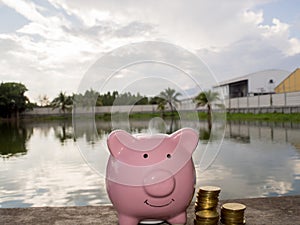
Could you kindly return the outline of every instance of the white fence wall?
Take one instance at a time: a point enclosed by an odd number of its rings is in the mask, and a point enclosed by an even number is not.
[[[287,93],[286,104],[286,105],[293,106],[299,106],[300,104],[300,94],[299,94],[300,92],[294,92],[290,93]]]
[[[226,107],[230,109],[249,108],[270,107],[282,107],[284,106],[289,107],[296,106],[300,106],[300,92],[294,92],[290,93],[276,94],[269,95],[251,96],[240,98],[236,98],[228,99],[225,101]]]
[[[286,104],[286,94],[275,94],[273,95],[272,96],[272,104],[275,106],[285,106]]]
[[[85,108],[78,108],[76,112],[80,114],[83,113],[93,113],[93,111],[98,114],[116,112],[120,113],[125,112],[125,113],[130,112],[153,112],[157,111],[157,105],[136,105],[132,106],[128,105],[123,105],[125,106],[113,106],[115,107],[107,106],[102,106],[91,108],[93,107]],[[57,109],[53,109],[49,107],[50,108],[34,108],[33,110],[22,113],[26,116],[33,116],[50,115],[54,115],[63,114],[62,110]],[[72,113],[72,111],[66,111],[66,115]]]
[[[247,97],[248,99],[248,107],[255,107],[259,104],[259,100],[258,96],[255,96],[251,97]]]
[[[260,107],[267,107],[271,106],[271,96],[269,95],[260,95],[262,96],[258,96],[259,103],[258,103]]]

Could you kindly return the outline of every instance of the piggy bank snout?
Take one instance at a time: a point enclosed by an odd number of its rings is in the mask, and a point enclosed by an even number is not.
[[[176,183],[175,184],[175,179],[171,172],[169,172],[165,170],[155,170],[157,171],[153,171],[149,174],[148,174],[144,180],[144,189],[147,194],[152,197],[158,197],[156,198],[164,197],[168,196],[173,193]]]

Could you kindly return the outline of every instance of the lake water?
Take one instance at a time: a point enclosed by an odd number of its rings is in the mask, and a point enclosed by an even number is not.
[[[61,121],[57,122],[30,122],[17,124],[5,123],[0,123],[0,207],[6,208],[13,207],[64,206],[102,205],[110,203],[106,193],[104,173],[108,154],[105,145],[106,138],[111,129],[109,122],[99,121],[91,125],[96,127],[97,133],[84,132],[84,127],[82,133],[76,132],[76,141],[73,135],[73,128],[71,122]],[[221,187],[221,199],[226,199],[271,196],[292,195],[300,195],[300,124],[288,123],[272,123],[254,122],[250,123],[232,122],[227,125],[224,139],[216,157],[215,153],[202,155],[207,143],[214,144],[214,140],[207,141],[209,134],[204,123],[200,132],[200,144],[193,156],[196,165],[197,177],[197,187],[204,185],[216,185]],[[143,132],[147,127],[148,121],[135,121],[131,126],[135,128],[132,132]],[[212,162],[208,168],[204,163]]]

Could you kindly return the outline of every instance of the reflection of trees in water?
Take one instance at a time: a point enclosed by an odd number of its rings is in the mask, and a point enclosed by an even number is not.
[[[33,129],[29,129],[24,126],[23,124],[16,123],[10,122],[12,123],[6,122],[4,123],[0,123],[0,157],[7,158],[15,155],[22,154],[26,154],[27,150],[26,142],[27,144],[27,142],[30,138],[33,132]]]
[[[164,123],[157,123],[155,128],[159,131],[163,133],[165,132],[168,134],[170,134],[180,129],[180,120],[177,119],[173,117],[171,117],[171,118],[167,120],[167,119],[161,121],[164,121]],[[150,127],[149,128],[151,120],[136,120],[132,119],[129,124],[131,133],[144,133],[149,131]],[[165,125],[167,127],[159,127]]]
[[[168,124],[167,122],[167,133],[170,134],[178,130],[179,128],[180,130],[180,120],[176,119],[173,117],[172,116],[170,123]]]
[[[96,128],[95,123],[93,122],[83,122],[81,123],[76,123],[76,124],[75,128],[70,124],[66,123],[63,123],[58,126],[56,126],[54,130],[55,132],[55,136],[60,142],[63,145],[66,141],[71,140],[75,141],[80,138],[84,138],[87,143],[93,145],[102,138],[102,136],[106,134],[107,132],[101,128]],[[75,129],[75,133],[74,132]]]
[[[54,131],[55,133],[55,137],[59,140],[62,145],[68,140],[70,140],[74,139],[73,129],[71,125],[66,125],[66,123],[64,123],[59,126],[55,127]]]
[[[110,121],[101,121],[99,120],[95,121],[92,119],[83,119],[85,118],[75,121],[73,128],[73,129],[75,133],[74,138],[75,142],[78,139],[84,138],[87,143],[93,145],[103,137],[103,136],[108,134],[111,130],[111,126]]]
[[[199,139],[202,141],[208,141],[210,138],[211,133],[211,129],[203,127],[202,126],[199,130]]]
[[[291,143],[293,145],[297,148],[296,146],[300,145],[300,123],[282,122],[253,121],[228,121],[227,125],[226,136],[237,142],[245,143],[249,143],[253,140],[265,140],[273,142],[287,143]]]

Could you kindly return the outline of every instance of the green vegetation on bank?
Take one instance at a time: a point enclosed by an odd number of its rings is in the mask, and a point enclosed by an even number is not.
[[[260,114],[244,113],[226,113],[226,119],[232,121],[259,121],[282,122],[287,121],[294,122],[300,122],[300,113],[285,114],[281,113],[264,113]],[[173,112],[166,112],[162,115],[159,111],[155,112],[141,113],[133,113],[129,114],[129,119],[143,120],[150,119],[156,117],[163,117],[165,119],[171,119],[173,116],[173,119],[179,119],[180,115],[176,112],[172,113]],[[51,115],[27,117],[24,119],[29,120],[39,121],[60,120],[72,120],[72,113],[62,115]],[[113,116],[109,113],[102,114],[96,114],[95,117],[96,120],[101,120],[110,121]],[[198,115],[199,120],[207,120],[207,112],[199,112]],[[120,114],[120,118],[127,118],[127,113],[123,114]]]
[[[265,113],[259,114],[245,113],[227,113],[226,115],[226,119],[231,121],[236,120],[258,121],[263,121],[280,122],[285,121],[300,122],[300,113],[285,114],[281,113]],[[146,119],[155,117],[159,117],[161,115],[158,113],[136,113],[134,114],[130,114],[129,118],[136,119]],[[207,113],[203,112],[199,112],[197,117],[201,120],[206,120],[207,118]],[[169,112],[164,113],[164,118],[172,118],[172,114]],[[178,113],[175,113],[174,119],[179,119],[180,117]],[[105,116],[110,119],[110,114],[109,114]]]
[[[46,95],[40,97],[40,107],[47,107],[51,106],[53,109],[58,108],[62,113],[58,115],[25,116],[24,119],[29,120],[37,120],[41,121],[54,120],[68,120],[72,119],[71,111],[74,105],[78,105],[83,107],[98,106],[125,105],[146,105],[153,104],[158,106],[155,112],[139,113],[129,114],[129,119],[147,119],[157,117],[179,119],[180,115],[176,111],[176,105],[181,102],[178,98],[181,94],[174,89],[167,88],[156,96],[149,98],[140,94],[122,93],[115,91],[101,94],[93,90],[88,90],[83,94],[74,94],[70,96],[61,91],[57,97],[50,101]],[[24,95],[27,90],[26,86],[20,83],[10,82],[0,84],[0,120],[15,120],[22,119],[22,112],[32,109],[39,106],[35,103],[30,103],[29,99]],[[226,113],[226,120],[264,121],[279,122],[285,121],[300,122],[300,113],[282,114],[284,113],[263,113],[259,114],[245,113]],[[209,91],[205,91],[198,94],[193,100],[197,107],[207,107],[206,112],[199,112],[197,117],[201,120],[207,120],[211,125],[211,119],[216,120],[225,118],[223,114],[211,113],[211,104],[219,99],[218,93]],[[96,114],[95,119],[110,121],[112,117],[109,112],[104,114]],[[183,117],[193,119],[195,115],[194,113],[185,112]],[[128,114],[122,114],[119,119],[128,117]]]
[[[263,121],[280,122],[285,121],[300,122],[300,113],[282,114],[284,113],[263,113],[259,114],[245,113],[227,113],[227,120],[238,120],[257,121]]]
[[[161,117],[161,113],[157,112],[152,112],[154,113],[133,113],[129,114],[129,117],[130,119],[139,120],[143,120],[150,119],[156,117]],[[178,119],[180,118],[178,113],[176,112],[164,112],[163,117],[165,119],[173,118],[174,119]],[[108,121],[111,120],[112,116],[112,115],[108,113],[103,113],[105,114],[97,114],[95,117],[96,119]],[[119,114],[120,118],[126,118],[128,115],[127,113],[123,113]],[[113,115],[117,117],[118,117],[118,114]]]

